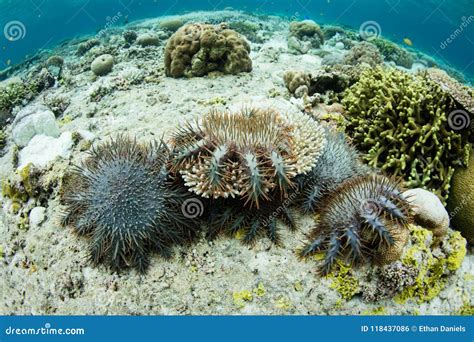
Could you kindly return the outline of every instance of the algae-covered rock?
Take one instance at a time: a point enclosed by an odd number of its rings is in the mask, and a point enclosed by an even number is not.
[[[474,242],[474,153],[471,147],[469,165],[467,168],[458,168],[455,172],[451,181],[451,193],[448,201],[448,205],[453,227],[461,232],[472,245]]]
[[[215,71],[219,71],[228,74],[237,74],[241,72],[250,72],[252,69],[252,62],[249,56],[250,51],[250,47],[246,40],[238,33],[229,29],[224,25],[194,24],[190,24],[182,27],[169,39],[165,51],[165,64],[167,76],[176,77],[187,76],[185,77],[203,76]]]
[[[96,58],[91,64],[91,69],[94,74],[98,76],[103,76],[109,73],[112,69],[114,64],[114,60],[113,56],[108,54],[104,54]]]
[[[435,298],[443,290],[447,283],[449,278],[454,272],[460,268],[466,254],[466,241],[459,232],[449,230],[439,246],[434,244],[433,233],[429,230],[413,225],[411,228],[411,244],[407,249],[402,258],[403,265],[411,267],[417,271],[417,274],[412,285],[404,288],[395,296],[394,300],[398,303],[402,304],[409,300],[420,303],[429,301]]]
[[[342,103],[346,110],[348,122],[347,130],[357,147],[363,154],[364,160],[371,166],[398,177],[404,178],[406,188],[422,188],[434,192],[444,203],[448,197],[451,178],[455,168],[467,164],[468,152],[468,131],[454,130],[449,125],[447,115],[457,106],[440,86],[421,75],[412,75],[399,70],[378,67],[365,70],[360,76],[359,81],[345,91]]]

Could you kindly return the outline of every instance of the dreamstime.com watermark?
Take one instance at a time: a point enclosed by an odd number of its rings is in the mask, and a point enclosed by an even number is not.
[[[184,217],[191,219],[197,218],[203,215],[204,211],[204,205],[202,201],[196,198],[189,198],[191,199],[187,199],[182,203],[181,208],[182,213]]]
[[[367,41],[371,41],[376,39],[380,37],[382,33],[382,30],[380,24],[375,21],[367,21],[363,23],[362,23],[359,29],[359,35],[363,40]]]
[[[4,26],[4,30],[3,30],[5,38],[11,42],[21,40],[19,39],[24,39],[26,35],[26,28],[24,24],[20,21],[15,20],[9,22]]]
[[[470,24],[474,22],[474,16],[470,15],[469,17],[464,16],[462,17],[462,21],[458,28],[449,35],[450,36],[440,43],[440,48],[443,50],[447,48],[450,44],[460,36],[462,35],[465,30]]]
[[[461,199],[461,201],[458,206],[448,213],[451,220],[457,215],[458,215],[461,210],[469,203],[474,195],[472,194],[468,194]]]
[[[469,127],[471,123],[469,113],[466,111],[461,109],[457,109],[450,112],[448,116],[448,124],[450,128],[457,131],[465,129]]]
[[[44,327],[34,328],[18,328],[9,326],[9,327],[5,329],[5,333],[7,336],[24,335],[85,335],[85,328],[53,328],[50,323],[45,323]]]

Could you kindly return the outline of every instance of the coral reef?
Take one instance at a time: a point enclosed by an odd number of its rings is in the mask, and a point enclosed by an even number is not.
[[[377,38],[369,42],[374,44],[378,49],[383,56],[386,61],[393,61],[398,65],[410,69],[414,62],[414,58],[409,52],[395,44],[385,39],[381,38]]]
[[[348,179],[344,182],[329,195],[324,197],[319,206],[317,223],[310,234],[309,238],[310,242],[300,251],[300,256],[305,257],[320,252],[326,252],[324,260],[320,268],[321,274],[328,274],[341,256],[344,261],[356,264],[366,259],[371,259],[376,262],[373,254],[380,251],[384,248],[395,246],[403,235],[402,231],[407,230],[410,217],[410,205],[402,195],[397,184],[384,176],[378,175],[367,175]]]
[[[324,36],[321,29],[318,24],[311,20],[305,20],[300,22],[291,22],[289,26],[289,30],[288,45],[290,51],[303,54],[309,51],[310,48],[319,48],[324,42]]]
[[[250,47],[246,40],[233,30],[228,29],[226,25],[190,24],[182,27],[170,37],[165,50],[165,64],[167,76],[178,77],[184,76],[188,77],[208,75],[211,72],[219,71],[228,74],[237,74],[241,72],[250,72],[252,69],[252,62],[249,56]]]
[[[308,116],[299,113],[289,114],[285,117],[272,110],[265,110],[246,108],[237,113],[225,113],[213,111],[202,117],[201,121],[194,126],[190,124],[176,133],[173,139],[174,153],[172,169],[178,171],[191,191],[206,198],[241,197],[258,207],[260,199],[269,199],[269,194],[276,188],[285,193],[294,186],[291,179],[300,174],[304,174],[310,171],[323,151],[325,140],[323,131],[317,122]]]
[[[173,186],[164,167],[166,163],[167,147],[162,144],[143,145],[122,136],[94,148],[88,158],[71,172],[65,186],[62,201],[65,206],[65,213],[62,220],[64,225],[72,227],[76,233],[90,237],[90,258],[94,263],[105,262],[114,270],[119,270],[125,267],[135,267],[140,272],[145,272],[149,263],[149,252],[156,251],[164,257],[169,257],[174,244],[190,241],[196,232],[196,221],[188,218],[182,210],[182,205],[186,198],[183,192]]]
[[[185,22],[181,19],[177,18],[175,19],[168,19],[160,22],[159,25],[160,28],[166,31],[173,32],[175,32],[185,24]]]
[[[382,64],[383,60],[378,49],[373,45],[369,43],[364,41],[359,43],[354,46],[345,54],[344,59],[344,64],[355,65],[366,64],[372,67]]]
[[[262,37],[259,36],[260,25],[259,24],[248,21],[236,21],[229,23],[229,28],[241,34],[246,37],[249,41],[258,43],[262,43],[263,41]]]
[[[12,109],[16,106],[23,105],[35,98],[40,92],[54,85],[55,81],[54,79],[47,69],[41,69],[41,71],[31,77],[30,81],[26,82],[19,79],[14,79],[4,85],[0,85],[0,125],[3,126],[10,117]]]
[[[160,39],[157,35],[150,33],[146,33],[139,35],[136,40],[136,43],[141,46],[143,47],[152,46],[158,46],[160,43]]]
[[[296,180],[298,187],[298,196],[294,203],[302,210],[307,213],[315,211],[322,197],[329,194],[345,181],[351,178],[363,175],[369,172],[368,168],[361,163],[357,152],[346,140],[344,134],[326,130],[326,145],[323,152],[318,161],[311,171],[305,175],[298,176]]]
[[[133,44],[136,40],[138,36],[136,32],[132,30],[127,30],[123,32],[122,35],[126,43],[129,45]]]
[[[91,63],[91,70],[95,75],[99,76],[103,76],[109,73],[112,69],[114,64],[114,57],[108,54],[106,54],[98,57]]]
[[[458,168],[453,175],[451,182],[451,190],[448,202],[448,208],[452,222],[453,227],[461,232],[471,245],[474,243],[474,162],[474,154],[471,146],[469,162],[467,168]]]
[[[283,76],[284,83],[288,90],[291,94],[295,94],[299,87],[305,87],[306,93],[309,91],[310,81],[310,75],[304,72],[300,71],[287,71]]]
[[[329,25],[328,26],[324,26],[322,30],[324,39],[327,40],[331,39],[332,38],[337,35],[344,35],[347,33],[346,32],[342,27]]]
[[[456,166],[466,165],[468,156],[468,137],[465,131],[454,130],[449,127],[447,115],[454,106],[453,102],[436,83],[431,82],[422,75],[411,75],[395,69],[384,69],[379,67],[363,71],[358,82],[346,90],[342,103],[346,110],[348,123],[347,129],[358,149],[363,152],[363,159],[371,166],[398,177],[403,177],[407,188],[421,187],[433,192],[446,202],[448,196],[450,180]]]
[[[98,39],[94,38],[92,38],[79,44],[77,50],[77,54],[80,56],[84,55],[84,54],[94,47],[100,45],[100,41]]]

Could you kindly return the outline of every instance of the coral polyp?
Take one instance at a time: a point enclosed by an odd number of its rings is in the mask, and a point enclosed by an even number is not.
[[[76,234],[90,236],[90,259],[96,264],[103,262],[107,264],[114,270],[120,270],[126,267],[134,267],[143,274],[149,264],[149,254],[154,250],[164,257],[170,257],[173,244],[186,242],[192,238],[196,230],[196,222],[185,217],[181,210],[182,204],[188,195],[172,183],[165,168],[168,149],[163,143],[141,144],[122,135],[94,148],[80,166],[76,166],[67,178],[62,201],[65,206],[64,224],[73,228]]]
[[[244,109],[236,113],[211,111],[194,125],[190,124],[176,133],[172,142],[174,148],[172,169],[180,172],[185,183],[191,191],[205,198],[244,198],[246,202],[258,207],[261,200],[270,200],[270,193],[276,190],[284,194],[294,186],[292,179],[297,175],[309,172],[317,161],[324,147],[325,141],[324,132],[317,122],[308,116],[300,113],[291,114],[284,116],[272,110]]]
[[[399,246],[402,241],[397,241],[407,235],[402,232],[407,231],[411,218],[411,211],[408,199],[404,197],[397,183],[382,175],[372,174],[349,179],[344,182],[329,195],[323,198],[320,205],[319,216],[316,226],[310,234],[310,241],[300,252],[300,257],[305,257],[315,253],[322,252],[326,254],[320,270],[322,274],[329,274],[338,259],[355,264],[367,259],[374,260],[378,252],[383,252],[390,247]]]

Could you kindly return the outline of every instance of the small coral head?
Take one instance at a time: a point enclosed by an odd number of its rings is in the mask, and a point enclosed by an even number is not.
[[[145,271],[149,263],[149,255],[151,251],[157,251],[165,257],[170,256],[170,249],[173,244],[184,242],[193,235],[194,223],[184,217],[180,209],[180,205],[184,198],[169,182],[165,167],[168,151],[164,144],[155,143],[148,145],[143,145],[120,135],[119,137],[94,148],[81,165],[74,168],[68,178],[62,201],[65,205],[64,223],[72,227],[78,234],[90,236],[90,257],[94,263],[105,262],[116,271],[128,266],[135,267],[141,272]]]
[[[406,231],[411,218],[411,207],[399,188],[398,183],[382,175],[371,174],[350,179],[344,182],[321,202],[319,220],[310,237],[311,242],[299,253],[302,257],[318,252],[325,252],[326,256],[320,271],[325,275],[330,272],[337,258],[342,258],[352,263],[358,263],[366,259],[374,259],[374,255],[383,250],[395,245],[400,246],[399,240],[405,235],[400,232]]]
[[[322,152],[325,142],[324,131],[313,119],[300,113],[284,116],[273,110],[266,110],[247,108],[235,113],[213,111],[205,115],[195,124],[190,124],[176,133],[172,141],[174,153],[172,169],[181,173],[183,179],[190,190],[205,198],[245,198],[247,202],[258,206],[261,199],[268,200],[268,194],[275,189],[284,193],[294,186],[291,178],[310,171]]]

